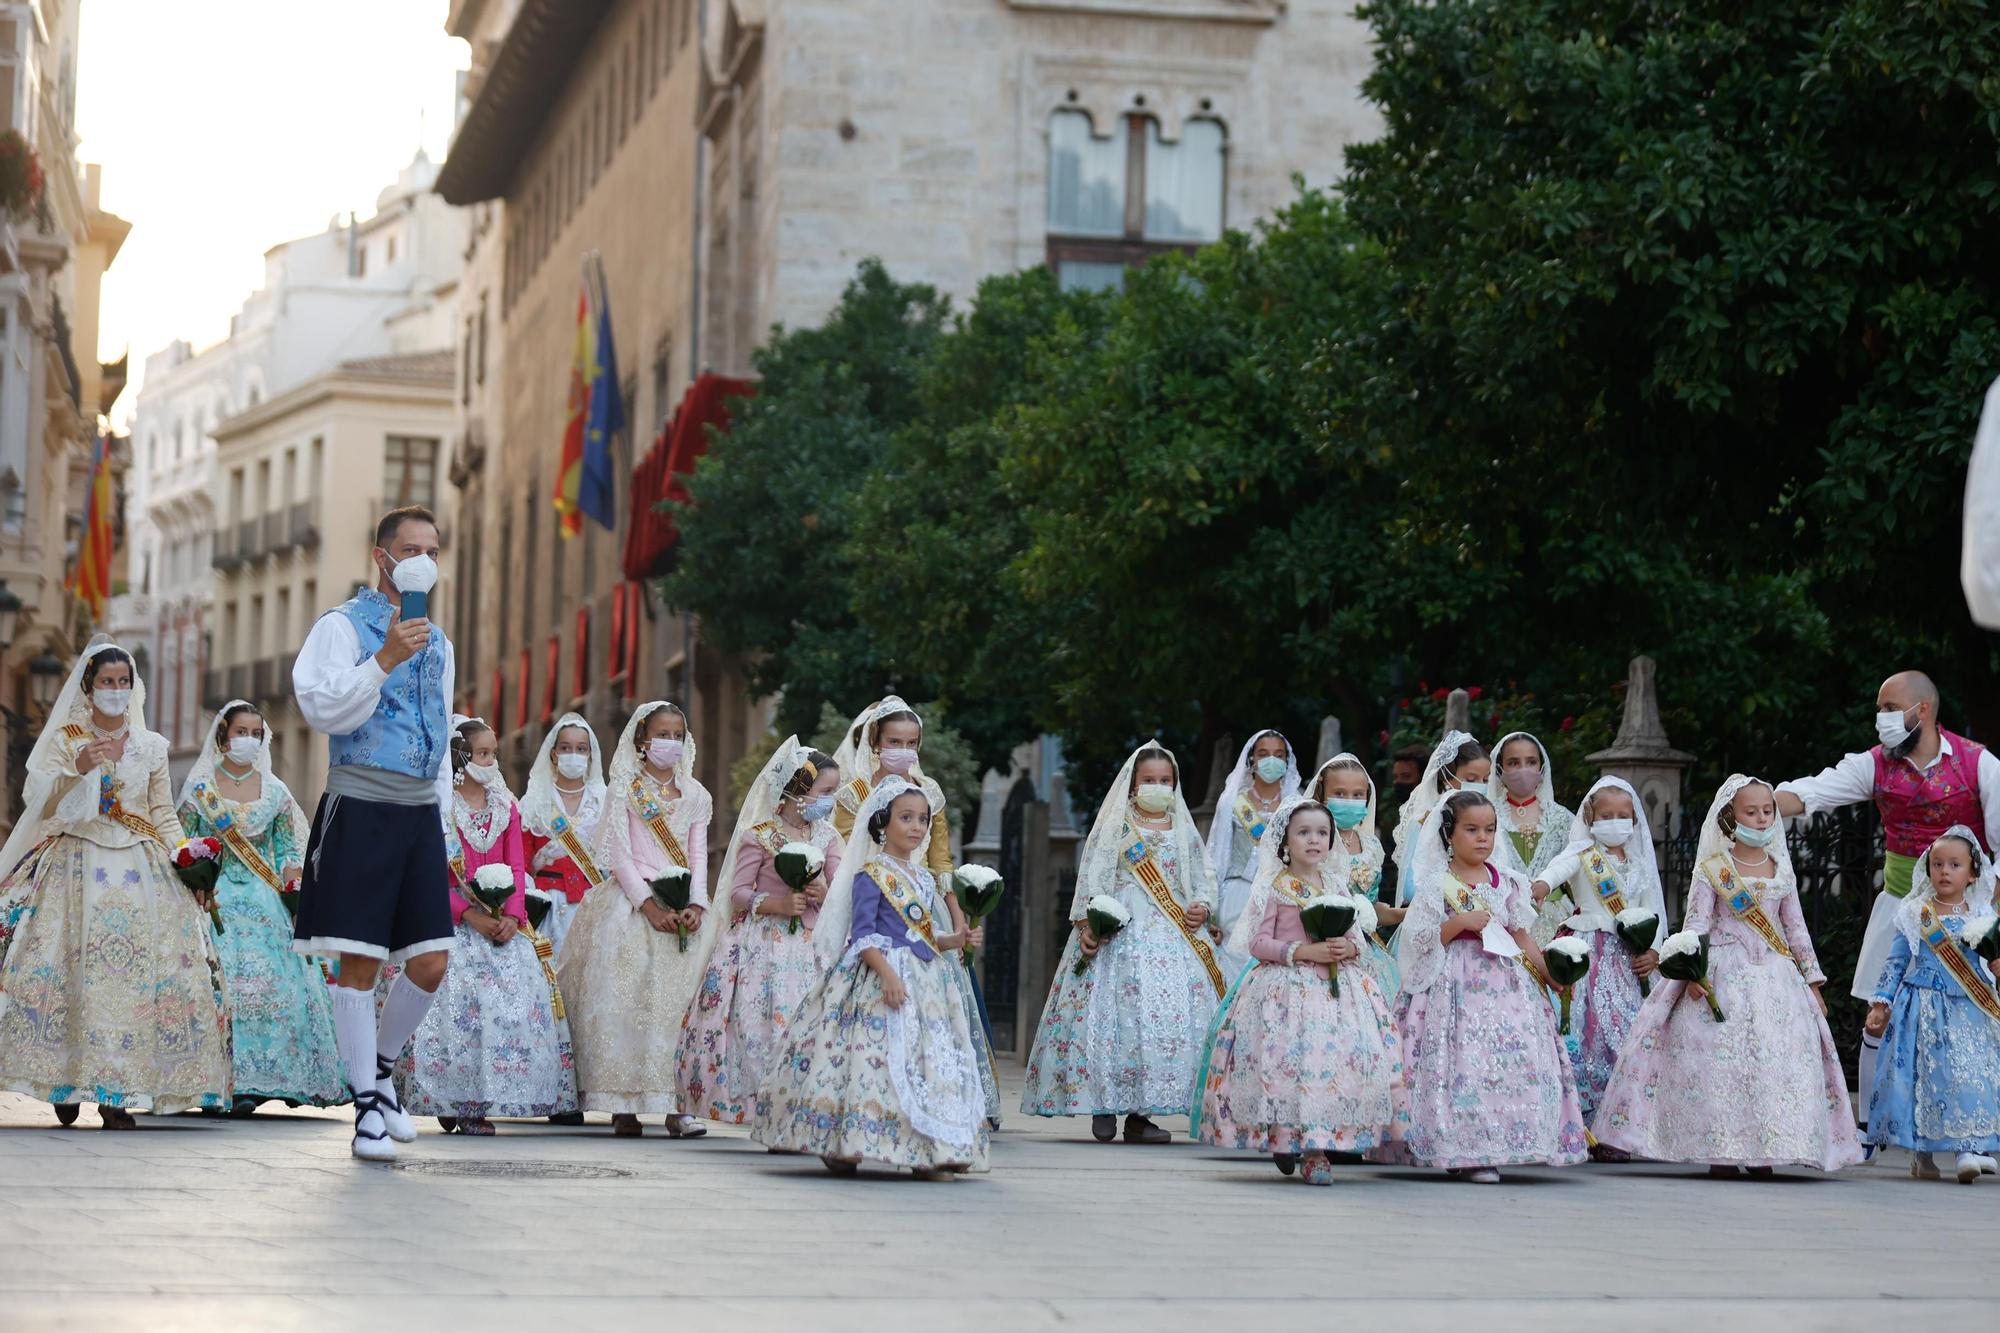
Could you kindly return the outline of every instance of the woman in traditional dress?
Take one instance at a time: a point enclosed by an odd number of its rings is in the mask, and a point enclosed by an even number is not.
[[[1206,1036],[1226,985],[1204,927],[1214,911],[1216,889],[1196,826],[1181,793],[1177,761],[1166,748],[1150,741],[1131,754],[1103,801],[1086,839],[1069,916],[1073,930],[1061,957],[1026,1067],[1022,1111],[1049,1117],[1089,1114],[1095,1139],[1108,1143],[1118,1131],[1117,1116],[1123,1115],[1126,1142],[1166,1143],[1171,1136],[1150,1117],[1187,1114],[1199,1092],[1197,1082]],[[1100,938],[1090,925],[1088,906],[1097,895],[1115,899],[1130,920],[1110,938]]]
[[[1489,755],[1469,733],[1453,730],[1446,733],[1432,750],[1420,781],[1399,810],[1394,838],[1398,871],[1397,906],[1407,906],[1418,887],[1414,867],[1422,847],[1435,835],[1423,833],[1423,823],[1448,793],[1469,787],[1485,791],[1492,769]],[[1400,957],[1400,934],[1394,947]]]
[[[211,722],[203,748],[180,790],[179,819],[188,836],[213,836],[223,844],[222,869],[215,894],[224,928],[215,940],[226,984],[230,1020],[235,1112],[248,1115],[264,1099],[327,1107],[352,1100],[337,1045],[326,978],[316,962],[293,951],[293,920],[285,905],[301,874],[309,824],[286,785],[272,771],[266,720],[252,704],[237,699],[224,706]]]
[[[454,718],[451,748],[455,782],[451,816],[464,876],[453,891],[454,934],[445,978],[396,1071],[401,1105],[408,1114],[437,1116],[443,1130],[483,1136],[495,1133],[490,1117],[535,1118],[574,1112],[578,1105],[571,1045],[562,999],[526,921],[525,892],[528,881],[519,807],[498,769],[497,735],[482,719]],[[471,898],[469,886],[484,867],[501,866],[511,873],[515,889],[497,914]],[[385,967],[377,996],[387,996],[395,969]]]
[[[1572,989],[1570,1030],[1566,1042],[1586,1122],[1594,1116],[1643,998],[1641,984],[1657,970],[1657,945],[1667,934],[1664,896],[1644,806],[1635,789],[1623,779],[1607,776],[1594,783],[1576,812],[1571,843],[1549,862],[1532,888],[1545,905],[1562,900],[1575,906],[1557,933],[1577,936],[1588,942],[1590,967]],[[1618,913],[1632,910],[1651,912],[1658,921],[1649,948],[1635,953],[1615,929]],[[1593,1157],[1617,1161],[1624,1155],[1601,1144],[1593,1148]]]
[[[1377,829],[1376,788],[1372,777],[1358,757],[1345,751],[1320,766],[1306,794],[1326,806],[1334,823],[1333,847],[1328,860],[1336,887],[1344,884],[1347,891],[1366,898],[1374,905],[1379,929],[1364,936],[1357,966],[1368,972],[1386,1001],[1393,1001],[1400,989],[1400,974],[1394,957],[1382,939],[1404,919],[1405,909],[1379,901],[1385,854]]]
[[[591,859],[589,852],[603,811],[606,786],[598,738],[584,717],[572,711],[559,718],[543,743],[532,768],[520,807],[525,848],[533,881],[530,891],[548,902],[548,911],[538,929],[560,957],[570,920],[587,891],[608,873]]]
[[[676,1101],[676,1044],[683,1019],[698,990],[723,914],[709,911],[707,856],[713,800],[694,774],[697,750],[682,708],[668,701],[641,704],[623,731],[609,765],[607,804],[591,855],[611,877],[588,892],[571,923],[558,975],[569,1004],[583,1110],[609,1112],[617,1136],[641,1136],[640,1114],[660,1114],[670,1137],[702,1138],[707,1128]],[[664,906],[651,888],[671,867],[690,872],[686,908]]]
[[[730,925],[721,933],[680,1033],[677,1063],[678,1104],[693,1114],[726,1123],[745,1123],[754,1109],[757,1091],[775,1047],[821,972],[812,943],[828,885],[839,871],[840,847],[830,819],[840,775],[830,756],[786,737],[748,791],[718,881],[718,893],[726,891]],[[824,858],[818,872],[795,893],[779,875],[777,853],[792,844],[812,847]]]
[[[917,856],[938,882],[954,933],[966,937],[969,948],[983,945],[983,930],[967,928],[965,915],[952,889],[950,830],[942,789],[921,770],[920,757],[924,731],[921,716],[899,696],[889,695],[866,708],[851,723],[832,759],[842,776],[832,817],[837,834],[844,839],[852,834],[856,810],[875,785],[897,774],[923,789],[933,811],[932,822]],[[1001,1107],[985,1021],[971,970],[962,966],[952,982],[959,988],[980,1054],[979,1066],[989,1128],[997,1130],[1001,1123]]]
[[[1211,939],[1220,949],[1225,976],[1232,980],[1253,960],[1230,952],[1224,943],[1248,900],[1256,870],[1257,849],[1272,814],[1300,791],[1301,779],[1295,754],[1287,739],[1273,728],[1255,732],[1243,747],[1216,800],[1206,848],[1209,866],[1218,886],[1218,909],[1207,928]]]
[[[1237,979],[1217,1018],[1204,1061],[1203,1091],[1193,1128],[1201,1142],[1270,1153],[1285,1174],[1300,1166],[1306,1184],[1332,1184],[1328,1153],[1365,1153],[1377,1148],[1403,1123],[1400,1046],[1385,998],[1358,960],[1364,947],[1363,910],[1344,937],[1315,942],[1302,924],[1303,907],[1321,897],[1356,900],[1345,877],[1345,858],[1330,858],[1334,821],[1321,801],[1295,797],[1272,815],[1260,844],[1254,888],[1232,933],[1229,949],[1257,960]],[[1332,989],[1328,964],[1340,966],[1338,995]]]
[[[1642,1158],[1710,1165],[1712,1175],[1734,1176],[1740,1166],[1762,1176],[1787,1163],[1833,1171],[1863,1160],[1845,1079],[1825,1015],[1822,974],[1798,903],[1796,882],[1771,786],[1755,777],[1732,775],[1719,790],[1702,826],[1683,930],[1709,936],[1708,983],[1723,1020],[1697,998],[1704,988],[1671,979],[1655,987],[1632,1025],[1592,1126],[1600,1142]]]
[[[924,791],[900,775],[877,783],[861,806],[814,933],[816,948],[827,967],[781,1039],[757,1098],[752,1138],[777,1151],[816,1154],[837,1174],[852,1174],[863,1160],[908,1169],[922,1178],[936,1178],[987,1168],[987,1132],[973,1036],[955,979],[963,936],[943,929],[947,918],[935,878],[918,855],[935,813]]]
[[[1993,872],[1972,829],[1956,824],[1917,860],[1911,893],[1900,903],[1896,919],[1898,931],[1867,1018],[1868,1031],[1884,1038],[1873,1090],[1867,1131],[1870,1143],[1902,1147],[1913,1152],[1911,1175],[1922,1180],[1941,1177],[1935,1153],[1954,1153],[1953,1175],[1962,1185],[1977,1182],[1985,1160],[2000,1149],[2000,998],[1996,995],[1993,969],[1961,937],[1966,924],[1994,911]]]
[[[231,1070],[222,973],[206,906],[177,878],[169,861],[180,830],[172,799],[166,740],[144,726],[144,690],[128,653],[114,645],[97,642],[76,662],[28,758],[22,808],[0,860],[0,1088],[52,1103],[62,1124],[74,1123],[80,1102],[96,1103],[104,1129],[132,1129],[134,1109],[160,1114],[229,1107]]]
[[[1496,863],[1496,810],[1484,792],[1475,789],[1448,794],[1424,824],[1429,836],[1414,849],[1413,872],[1418,886],[1402,929],[1402,994],[1396,1010],[1410,1119],[1406,1134],[1380,1151],[1385,1160],[1445,1168],[1476,1183],[1497,1183],[1501,1166],[1523,1164],[1567,1165],[1585,1160],[1587,1139],[1572,1074],[1542,982],[1547,977],[1539,949],[1527,932],[1535,914],[1527,883]]]
[[[1545,748],[1531,733],[1513,732],[1504,737],[1493,753],[1494,760],[1488,792],[1501,815],[1500,863],[1532,883],[1543,883],[1548,865],[1569,846],[1573,823],[1571,812],[1555,800],[1552,766]],[[1530,931],[1538,945],[1546,946],[1575,909],[1567,893],[1567,880],[1547,879],[1545,884],[1555,889],[1546,899],[1537,897],[1537,919]]]

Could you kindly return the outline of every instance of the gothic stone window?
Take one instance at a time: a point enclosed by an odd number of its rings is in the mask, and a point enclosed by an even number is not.
[[[1165,251],[1185,250],[1220,238],[1223,229],[1226,138],[1221,122],[1210,119],[1187,119],[1178,142],[1165,141],[1155,118],[1141,114],[1121,115],[1107,136],[1096,136],[1088,113],[1067,108],[1053,113],[1050,131],[1048,262],[1065,290],[1116,287],[1125,268]]]

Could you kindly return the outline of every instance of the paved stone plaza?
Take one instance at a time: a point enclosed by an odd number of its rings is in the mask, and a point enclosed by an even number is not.
[[[1838,1176],[1711,1184],[1696,1170],[1639,1166],[1520,1171],[1499,1188],[1462,1184],[1432,1173],[1348,1166],[1324,1191],[1281,1178],[1268,1162],[1184,1143],[1158,1148],[1090,1143],[1086,1122],[1011,1122],[994,1145],[992,1175],[936,1184],[879,1174],[838,1182],[810,1160],[771,1157],[731,1129],[697,1142],[614,1140],[605,1124],[579,1130],[503,1123],[495,1140],[424,1134],[393,1170],[351,1161],[344,1114],[261,1113],[247,1123],[181,1117],[105,1134],[88,1108],[74,1130],[56,1132],[48,1107],[0,1094],[0,1329],[230,1330],[639,1329],[1021,1330],[1073,1325],[1095,1330],[1438,1329],[1770,1329],[1971,1327],[1992,1317],[1976,1278],[2000,1221],[2000,1180],[1971,1187],[1910,1181],[1903,1155]]]

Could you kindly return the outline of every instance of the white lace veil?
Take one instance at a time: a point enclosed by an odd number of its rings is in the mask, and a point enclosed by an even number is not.
[[[1697,845],[1695,875],[1714,857],[1720,855],[1726,857],[1733,839],[1722,831],[1718,818],[1743,788],[1754,784],[1763,785],[1775,791],[1775,785],[1755,776],[1733,774],[1719,789],[1702,826]],[[1776,838],[1767,850],[1777,865],[1777,880],[1796,892],[1796,879],[1788,849],[1784,817],[1780,816],[1775,820]]]
[[[890,774],[863,799],[843,851],[837,872],[819,912],[813,938],[815,952],[823,969],[832,969],[844,957],[853,916],[853,880],[882,849],[869,833],[868,825],[873,816],[901,796],[912,793],[924,796],[927,804],[927,824],[938,812],[924,788],[897,774]],[[941,896],[935,893],[927,907],[935,913]],[[949,926],[948,919],[940,918],[940,924]]]
[[[550,823],[558,813],[567,813],[560,803],[555,786],[557,775],[554,760],[554,749],[564,729],[582,728],[590,740],[590,766],[585,778],[584,800],[579,814],[595,808],[601,817],[606,786],[600,741],[586,719],[573,711],[560,717],[545,737],[530,771],[525,793],[520,802],[524,829],[540,837],[550,837]]]
[[[1534,734],[1523,731],[1507,733],[1489,752],[1492,764],[1486,789],[1499,814],[1496,845],[1496,860],[1509,869],[1525,875],[1551,861],[1560,849],[1550,839],[1558,831],[1567,834],[1570,823],[1569,810],[1558,805],[1555,798],[1552,763],[1547,749]],[[1537,830],[1543,837],[1533,860],[1539,865],[1532,867],[1521,860],[1511,838],[1504,836],[1513,828],[1508,811],[1508,793],[1502,777],[1501,756],[1507,744],[1515,739],[1527,739],[1535,745],[1541,758],[1540,779],[1536,794],[1539,804]]]
[[[1337,766],[1359,770],[1367,785],[1367,809],[1363,821],[1355,831],[1360,835],[1361,852],[1349,853],[1336,825],[1334,841],[1328,860],[1341,865],[1340,884],[1353,888],[1354,866],[1358,863],[1367,868],[1364,880],[1374,878],[1384,864],[1385,856],[1378,829],[1377,786],[1365,763],[1350,752],[1341,752],[1328,760],[1317,769],[1310,783],[1303,788],[1303,794],[1314,800],[1319,800],[1326,773]]]
[[[1655,943],[1664,938],[1667,928],[1664,894],[1645,805],[1634,788],[1625,779],[1605,775],[1594,783],[1576,809],[1564,856],[1583,856],[1595,843],[1590,830],[1592,801],[1602,792],[1614,789],[1630,797],[1635,813],[1633,831],[1624,846],[1625,861],[1617,866],[1624,899],[1628,907],[1642,907],[1655,913],[1661,920]],[[1571,923],[1581,922],[1590,928],[1601,931],[1613,929],[1614,920],[1593,890],[1569,892],[1575,910]]]
[[[1280,782],[1280,807],[1300,793],[1301,777],[1295,752],[1288,739],[1275,729],[1267,728],[1254,733],[1246,742],[1215,803],[1207,845],[1207,856],[1211,870],[1219,880],[1228,873],[1234,836],[1238,830],[1235,809],[1238,799],[1253,779],[1249,771],[1251,753],[1259,740],[1274,735],[1284,744],[1286,771]]]
[[[1994,865],[1984,852],[1974,831],[1963,824],[1953,826],[1930,845],[1918,859],[1912,874],[1912,891],[1897,905],[1896,924],[1914,950],[1922,946],[1923,936],[1919,923],[1919,913],[1925,904],[1934,901],[1936,893],[1929,874],[1929,853],[1938,843],[1953,837],[1963,839],[1972,849],[1974,877],[1965,894],[1966,915],[1977,916],[1994,910]],[[1984,964],[1967,950],[1976,968]]]
[[[213,784],[215,771],[223,753],[218,736],[225,718],[234,708],[247,707],[266,721],[266,730],[254,765],[268,793],[274,783],[285,790],[285,800],[271,817],[290,819],[296,857],[303,861],[310,830],[309,820],[288,788],[272,770],[270,726],[262,711],[248,701],[237,699],[225,704],[210,721],[200,753],[179,790],[176,807],[183,810],[192,807],[197,787]],[[254,826],[246,822],[241,827],[245,836],[253,839],[261,835],[265,826]],[[273,866],[282,873],[286,867]]]
[[[1278,875],[1289,868],[1279,856],[1291,822],[1300,811],[1315,808],[1325,812],[1325,807],[1316,800],[1305,796],[1296,796],[1280,806],[1273,814],[1259,844],[1250,896],[1223,944],[1224,950],[1236,958],[1250,957],[1250,945],[1269,905]],[[1321,866],[1322,893],[1339,897],[1355,896],[1342,875],[1347,863],[1334,846]]]
[[[117,648],[131,654],[105,636],[95,636],[75,661],[28,756],[22,810],[0,854],[0,876],[11,873],[42,838],[50,801],[57,784],[76,775],[68,762],[69,746],[60,733],[66,725],[89,726],[91,714],[82,685],[83,672],[91,658],[106,649]],[[145,731],[145,689],[134,658],[132,669],[133,690],[126,718],[129,736]],[[165,830],[167,837],[176,836],[173,830]]]
[[[1183,883],[1179,887],[1185,905],[1199,901],[1213,909],[1217,900],[1216,880],[1204,853],[1201,836],[1186,802],[1180,766],[1172,752],[1156,742],[1147,742],[1128,756],[1089,827],[1080,860],[1069,920],[1083,920],[1084,906],[1093,895],[1115,893],[1126,844],[1123,836],[1130,804],[1134,772],[1141,758],[1162,757],[1172,765],[1175,775],[1173,827],[1180,848],[1179,861]]]
[[[881,720],[893,714],[906,712],[917,718],[916,724],[921,737],[925,727],[920,714],[898,695],[889,695],[875,702],[858,714],[848,728],[833,757],[836,765],[844,775],[872,781],[879,759],[869,732]],[[921,787],[925,782],[920,758],[905,776]]]
[[[592,847],[592,856],[605,874],[630,855],[630,821],[627,815],[631,785],[641,770],[642,757],[635,748],[635,738],[657,710],[671,707],[682,716],[685,729],[682,754],[673,776],[683,798],[667,816],[692,860],[693,850],[684,845],[688,829],[712,816],[712,803],[706,788],[693,776],[697,755],[696,742],[683,710],[667,701],[655,700],[638,706],[624,728],[608,765],[607,796]],[[705,915],[704,930],[712,924],[718,914],[712,910]]]
[[[1443,796],[1437,789],[1438,774],[1449,766],[1464,746],[1476,739],[1464,731],[1448,730],[1434,748],[1421,779],[1399,810],[1397,826],[1394,832],[1395,853],[1400,873],[1395,905],[1406,905],[1418,881],[1413,878],[1413,848],[1421,844],[1421,827]]]
[[[792,735],[785,738],[759,772],[746,795],[724,854],[714,896],[718,907],[733,885],[741,847],[753,829],[777,818],[785,789],[808,761],[813,750]],[[823,850],[832,839],[831,821],[821,820],[811,825],[811,843]]]
[[[1447,956],[1439,933],[1444,920],[1454,908],[1446,902],[1441,884],[1450,873],[1450,852],[1443,836],[1443,799],[1424,817],[1413,854],[1412,877],[1414,886],[1406,918],[1396,934],[1404,990],[1414,992],[1428,989],[1442,974]],[[1505,836],[1497,827],[1498,812],[1496,808],[1495,850],[1488,864],[1499,875],[1500,885],[1478,892],[1496,922],[1506,929],[1526,929],[1536,916],[1526,882],[1517,873],[1500,863],[1498,844]],[[1489,806],[1492,801],[1481,787],[1468,788]]]

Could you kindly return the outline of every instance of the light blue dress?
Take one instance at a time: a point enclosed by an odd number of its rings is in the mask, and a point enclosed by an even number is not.
[[[1387,1001],[1392,1003],[1400,990],[1400,971],[1395,956],[1382,941],[1383,932],[1379,930],[1364,937],[1362,952],[1355,963],[1370,976]],[[1351,860],[1350,892],[1363,895],[1373,902],[1379,902],[1382,878],[1382,853],[1379,843],[1364,843],[1364,854]]]
[[[351,1100],[337,1046],[326,979],[315,961],[293,951],[293,923],[276,890],[240,859],[225,840],[217,900],[224,929],[215,940],[222,967],[230,1022],[234,1097],[330,1106]],[[200,783],[179,812],[188,836],[217,836],[216,815],[231,822],[273,871],[281,875],[304,859],[287,812],[294,798],[282,781],[266,774],[259,799],[244,806],[214,797]]]
[[[1991,1154],[2000,1149],[2000,1024],[1983,1012],[1927,944],[1913,947],[1907,935],[1898,930],[1876,991],[1876,999],[1890,1004],[1891,1012],[1878,1060],[1868,1119],[1868,1142],[1916,1151]],[[1966,955],[1989,987],[1994,975],[1985,962],[1967,949]],[[1941,918],[1955,938],[1967,917],[1955,914]]]

